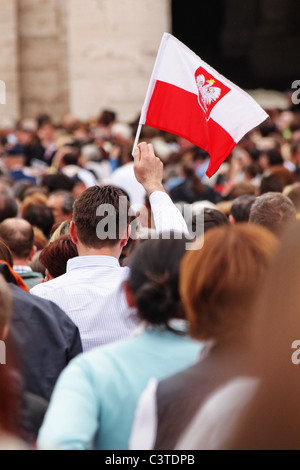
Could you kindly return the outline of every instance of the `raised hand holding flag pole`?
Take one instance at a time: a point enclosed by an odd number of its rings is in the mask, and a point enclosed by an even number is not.
[[[210,156],[210,162],[206,173],[209,177],[213,176],[238,142],[242,139],[245,134],[264,121],[269,116],[251,96],[221,75],[171,34],[164,33],[157,56],[148,88],[141,115],[134,145],[134,149],[138,142],[142,124],[168,132],[182,137],[208,152]]]

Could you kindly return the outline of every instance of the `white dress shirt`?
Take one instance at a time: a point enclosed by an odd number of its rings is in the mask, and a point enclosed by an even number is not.
[[[122,288],[122,283],[127,277],[129,272],[128,268],[120,266],[116,258],[109,256],[79,256],[68,260],[66,274],[45,283],[40,284],[32,288],[30,292],[45,299],[51,300],[67,313],[74,323],[78,326],[84,352],[98,346],[113,342],[128,336],[138,323],[135,310],[129,308]]]
[[[39,284],[30,290],[31,294],[53,301],[69,315],[79,330],[84,351],[128,337],[139,323],[136,310],[128,307],[123,288],[123,281],[129,276],[129,268],[120,266],[117,259],[110,256],[98,255],[94,256],[79,256],[68,260],[66,274],[45,283]],[[180,212],[174,205],[168,195],[164,192],[156,191],[150,196],[150,200],[157,232],[161,233],[169,229],[183,233],[187,231],[186,224]]]

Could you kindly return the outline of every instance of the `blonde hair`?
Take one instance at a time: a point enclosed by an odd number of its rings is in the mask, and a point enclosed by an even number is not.
[[[222,338],[240,331],[248,321],[250,308],[254,297],[259,289],[270,261],[277,247],[277,238],[265,228],[241,223],[233,226],[226,225],[211,229],[205,235],[203,248],[198,250],[191,250],[186,253],[181,264],[180,279],[180,291],[186,314],[190,324],[190,333],[192,337],[201,340]],[[202,241],[196,241],[195,247]]]

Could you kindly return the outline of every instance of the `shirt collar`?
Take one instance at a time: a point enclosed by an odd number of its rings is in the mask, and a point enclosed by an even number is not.
[[[13,269],[16,273],[25,273],[32,272],[32,268],[30,266],[22,265],[15,265],[14,264]]]
[[[103,255],[91,255],[89,256],[79,256],[69,259],[67,263],[67,272],[80,268],[101,267],[99,266],[106,267],[120,267],[119,261],[115,257]]]

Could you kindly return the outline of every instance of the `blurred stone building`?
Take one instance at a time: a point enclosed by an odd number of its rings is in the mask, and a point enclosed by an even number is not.
[[[33,117],[42,112],[48,112],[56,121],[69,112],[82,119],[97,116],[103,108],[108,108],[116,111],[120,119],[133,120],[138,116],[142,106],[163,31],[171,32],[226,77],[246,89],[261,87],[284,90],[291,86],[292,81],[300,78],[300,62],[296,59],[300,48],[300,0],[217,0],[212,8],[211,2],[200,0],[0,0],[0,37],[1,43],[0,66],[0,79],[5,81],[7,88],[7,104],[0,107],[0,121],[6,117],[13,119]]]
[[[34,117],[41,112],[50,113],[54,119],[58,120],[69,111],[82,119],[98,116],[101,110],[108,107],[117,111],[120,118],[130,120],[136,118],[143,102],[161,38],[164,31],[170,31],[170,0],[0,0],[0,80],[5,81],[7,90],[7,106],[0,106],[0,120],[7,118],[13,119]]]

